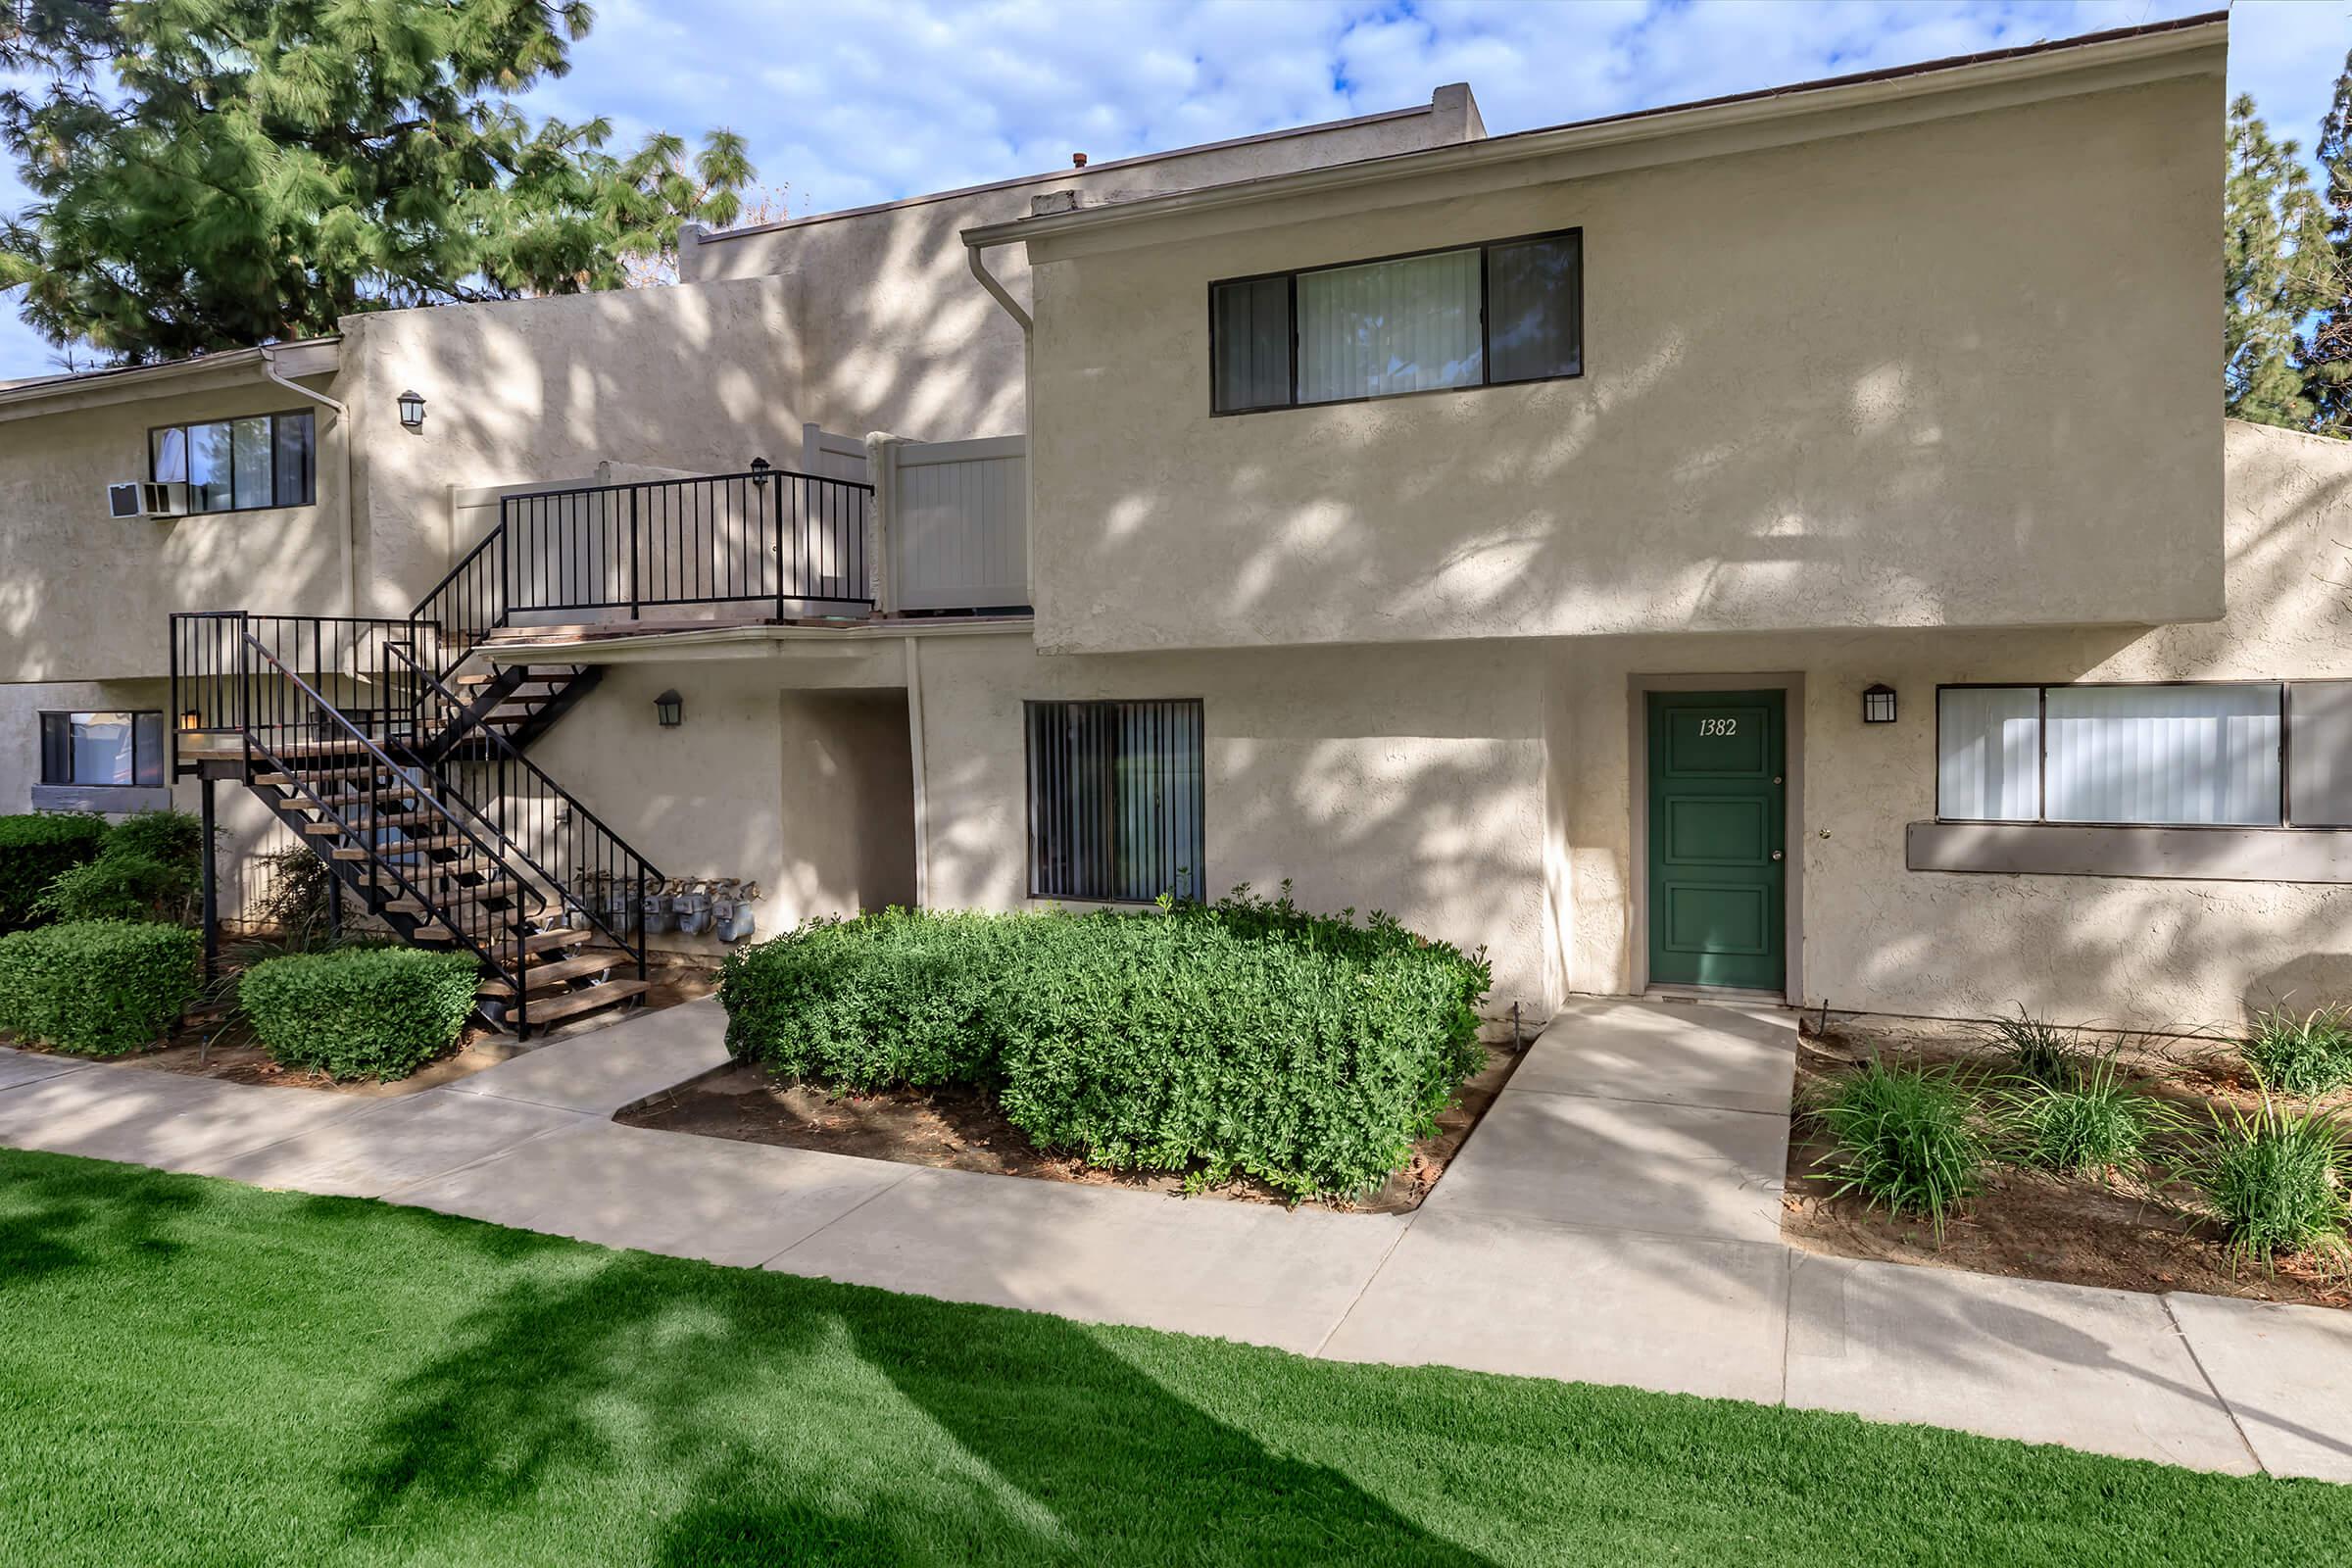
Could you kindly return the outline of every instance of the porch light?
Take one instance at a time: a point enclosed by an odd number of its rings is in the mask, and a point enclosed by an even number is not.
[[[1897,692],[1886,684],[1873,684],[1862,693],[1864,723],[1876,724],[1895,722],[1897,715]]]
[[[400,421],[404,427],[412,431],[419,430],[424,420],[425,398],[414,389],[400,393],[397,400]]]
[[[772,466],[769,461],[763,457],[755,457],[748,466],[754,476],[752,481],[756,488],[764,490],[768,482],[768,473]]]
[[[183,731],[195,731],[201,728],[201,712],[197,710],[187,710],[180,714],[178,728]]]
[[[679,727],[682,723],[682,699],[676,689],[668,689],[654,699],[658,722],[661,727],[670,728]]]

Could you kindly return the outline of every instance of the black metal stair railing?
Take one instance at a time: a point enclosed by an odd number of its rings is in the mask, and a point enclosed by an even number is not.
[[[329,847],[312,846],[346,883],[357,881],[371,909],[408,918],[411,931],[435,923],[514,992],[516,1032],[526,1032],[525,943],[547,901],[538,887],[496,843],[440,799],[438,793],[250,633],[244,642],[249,669],[243,738],[252,758],[285,783],[274,786],[333,825],[344,847],[366,852],[364,860],[336,860]],[[439,851],[455,851],[462,858],[445,863],[430,858]]]
[[[464,756],[433,764],[433,774],[445,802],[467,815],[534,871],[574,922],[583,921],[627,956],[641,980],[647,977],[647,957],[642,922],[645,896],[662,877],[646,858],[496,729],[479,722],[479,710],[435,675],[406,647],[388,644],[385,654],[395,675],[386,685],[413,687],[416,706],[409,726],[415,750],[450,749],[455,741],[473,740]]]

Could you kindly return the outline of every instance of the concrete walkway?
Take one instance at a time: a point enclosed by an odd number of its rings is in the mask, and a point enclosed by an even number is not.
[[[2151,1296],[1800,1254],[1778,1239],[1795,1037],[1789,1013],[1729,1006],[1590,1000],[1555,1016],[1429,1201],[1412,1216],[1348,1215],[951,1171],[616,1126],[612,1112],[722,1066],[724,1017],[714,1001],[687,1004],[551,1045],[446,1087],[387,1101],[227,1084],[126,1064],[95,1065],[0,1050],[0,1144],[123,1160],[308,1192],[368,1196],[600,1243],[1070,1316],[1226,1337],[1332,1358],[1464,1367],[1838,1410],[2224,1471],[2352,1479],[2352,1314],[2189,1295]]]

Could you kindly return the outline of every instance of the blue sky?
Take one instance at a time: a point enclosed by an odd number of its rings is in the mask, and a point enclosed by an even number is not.
[[[575,48],[572,74],[532,93],[528,108],[569,119],[608,115],[622,145],[659,126],[694,137],[713,123],[743,132],[761,174],[794,216],[1057,168],[1078,150],[1098,160],[1424,102],[1436,84],[1468,79],[1494,133],[2213,10],[2209,0],[2050,0],[2035,4],[1948,0],[1135,0],[1122,4],[1037,0],[601,0],[596,29]],[[2352,39],[2352,0],[2240,0],[2232,9],[2232,90],[2253,92],[2275,131],[2310,145]],[[55,355],[0,302],[0,380],[55,371]],[[0,170],[0,211],[22,202],[23,190]]]

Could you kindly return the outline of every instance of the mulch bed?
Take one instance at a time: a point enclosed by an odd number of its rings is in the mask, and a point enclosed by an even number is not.
[[[1040,1149],[1005,1119],[986,1089],[961,1084],[926,1090],[899,1089],[857,1095],[776,1080],[762,1067],[739,1063],[618,1117],[622,1124],[938,1167],[1180,1195],[1186,1188],[1182,1173],[1108,1170],[1089,1165],[1075,1152]],[[1367,1199],[1330,1205],[1353,1212],[1401,1214],[1419,1206],[1521,1059],[1506,1047],[1490,1044],[1487,1065],[1463,1086],[1455,1104],[1440,1116],[1438,1134],[1417,1144],[1407,1167]],[[1289,1197],[1256,1181],[1239,1180],[1209,1188],[1198,1196],[1230,1200],[1289,1204]]]
[[[1815,1170],[1834,1145],[1805,1111],[1836,1076],[1876,1054],[1890,1064],[1957,1065],[1964,1071],[1994,1072],[1998,1065],[1969,1026],[1922,1020],[1833,1018],[1826,1033],[1809,1029],[1801,1042],[1782,1232],[1792,1245],[1817,1252],[2142,1292],[2180,1291],[2332,1307],[2352,1307],[2352,1280],[2309,1257],[2280,1259],[2274,1268],[2232,1265],[2193,1191],[2117,1171],[2102,1177],[2064,1177],[2003,1165],[1988,1166],[1984,1188],[1936,1235],[1927,1222],[1869,1209],[1859,1196],[1832,1197],[1832,1183]],[[2258,1107],[2261,1096],[2224,1041],[2135,1035],[2123,1041],[2117,1057],[2144,1093],[2172,1102],[2202,1126],[2212,1107]]]

